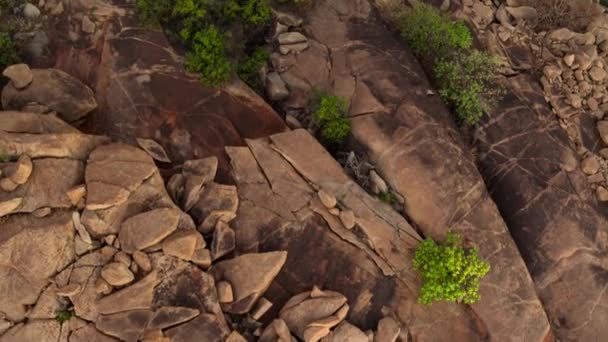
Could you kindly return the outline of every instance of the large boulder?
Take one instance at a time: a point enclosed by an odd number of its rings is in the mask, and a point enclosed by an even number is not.
[[[59,19],[63,24],[57,32],[56,66],[80,79],[94,89],[99,106],[98,110],[89,116],[89,121],[83,126],[85,131],[105,134],[134,142],[136,137],[154,139],[167,151],[169,159],[177,163],[214,155],[219,159],[220,177],[227,176],[229,163],[223,149],[226,145],[244,145],[244,138],[256,138],[286,130],[285,125],[279,115],[259,96],[242,82],[236,80],[220,89],[204,86],[197,75],[186,72],[182,58],[172,47],[162,32],[142,25],[128,4],[115,4],[108,1],[81,1],[66,9]],[[95,22],[98,29],[94,37],[83,32],[75,42],[64,39],[73,26],[80,26],[83,15]]]
[[[57,112],[62,119],[68,122],[74,122],[79,120],[98,107],[93,91],[77,79],[70,75],[60,70],[54,69],[32,69],[33,81],[28,87],[22,89],[18,89],[11,83],[7,84],[2,91],[2,105],[4,109],[20,110],[28,104],[33,102],[41,104]]]

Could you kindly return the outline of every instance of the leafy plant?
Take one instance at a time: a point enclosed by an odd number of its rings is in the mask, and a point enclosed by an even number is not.
[[[55,318],[59,323],[63,323],[69,321],[74,315],[75,314],[73,309],[68,309],[70,310],[64,310],[59,312]]]
[[[19,62],[20,59],[17,52],[17,48],[13,41],[8,33],[4,32],[0,32],[0,69],[3,69],[8,66]]]
[[[381,192],[377,194],[378,199],[383,202],[392,206],[398,203],[397,198],[392,192]]]
[[[491,102],[500,94],[501,88],[492,85],[499,64],[498,59],[489,54],[475,50],[471,50],[465,52],[459,53],[449,59],[442,59],[438,61],[434,70],[436,82],[439,86],[439,93],[443,100],[452,105],[458,117],[462,120],[470,124],[476,124],[483,115],[485,111],[489,110]]]
[[[321,137],[323,141],[331,145],[339,145],[345,142],[351,130],[350,122],[346,115],[348,108],[348,104],[346,100],[336,96],[330,95],[321,95],[319,103],[313,113],[313,119],[316,125],[320,127]]]
[[[186,54],[186,66],[189,71],[200,73],[201,81],[209,85],[216,86],[221,84],[229,80],[232,70],[232,66],[227,58],[226,51],[224,44],[224,35],[214,26],[210,26],[202,31],[198,31],[194,36],[192,44],[192,50]]]
[[[443,244],[438,244],[430,238],[425,239],[416,250],[413,265],[422,274],[423,282],[418,299],[419,302],[428,305],[435,301],[449,301],[469,304],[477,301],[481,298],[478,292],[480,279],[490,270],[490,264],[478,257],[476,248],[465,250],[462,245],[460,237],[456,233],[449,232]]]
[[[415,53],[419,55],[432,55],[441,57],[456,49],[466,49],[471,47],[473,41],[471,33],[465,25],[461,22],[453,22],[444,14],[431,5],[421,2],[417,2],[411,9],[406,11],[402,16],[400,27],[401,34]]]
[[[270,54],[267,50],[261,48],[257,48],[247,59],[239,65],[237,73],[241,79],[251,87],[255,89],[259,89],[262,87],[262,83],[258,74],[258,72],[263,65],[269,60]]]

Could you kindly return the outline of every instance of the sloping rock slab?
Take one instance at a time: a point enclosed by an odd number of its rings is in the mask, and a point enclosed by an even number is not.
[[[57,49],[57,67],[77,76],[95,90],[99,107],[86,124],[85,131],[105,134],[131,142],[138,138],[150,138],[161,144],[172,161],[179,162],[214,155],[219,159],[220,177],[227,174],[228,161],[223,148],[227,145],[244,145],[244,138],[256,138],[286,130],[284,123],[272,108],[242,82],[237,81],[220,89],[204,86],[197,75],[187,73],[183,66],[183,58],[174,51],[161,31],[142,27],[128,4],[116,5],[103,2],[109,12],[121,18],[113,18],[104,11],[97,11],[98,2],[83,2],[66,10],[63,16],[65,23],[56,34],[67,36],[71,16],[88,14],[101,25],[106,22],[105,30],[99,30],[95,40],[82,39],[75,43],[62,39]]]
[[[460,306],[437,303],[432,310],[415,302],[419,280],[409,264],[420,238],[406,221],[388,206],[372,198],[349,179],[336,161],[304,129],[248,142],[249,147],[227,147],[237,183],[240,203],[236,218],[231,223],[235,228],[238,253],[246,253],[284,250],[288,252],[286,263],[264,296],[274,303],[266,317],[276,317],[280,308],[294,295],[310,290],[315,285],[324,289],[340,291],[347,297],[350,307],[348,320],[364,329],[375,329],[384,307],[399,313],[401,320],[410,328],[412,333],[433,340],[452,338],[465,341],[474,339],[481,334],[475,326],[475,319]],[[340,205],[348,205],[363,224],[349,231],[321,204],[313,188],[321,185],[336,192]],[[451,321],[449,326],[442,325],[440,329],[425,329],[430,325],[439,324],[441,320]],[[272,141],[293,141],[293,148],[286,148]],[[365,231],[366,222],[375,229]]]
[[[0,310],[11,320],[18,321],[24,318],[26,305],[35,304],[41,291],[49,282],[49,278],[69,264],[74,259],[74,230],[71,215],[65,212],[58,212],[39,220],[31,216],[13,215],[0,223],[0,294]]]
[[[544,99],[542,90],[530,76],[521,75],[504,82],[508,91],[506,96],[479,126],[476,145],[480,148],[480,161],[488,187],[502,213],[535,281],[536,288],[550,319],[556,336],[561,340],[591,341],[601,339],[608,335],[608,296],[605,292],[608,267],[608,240],[606,216],[599,210],[593,193],[586,183],[585,175],[578,169],[572,172],[563,171],[561,166],[565,159],[575,156],[567,138]]]
[[[369,91],[359,92],[369,97],[367,103],[374,104],[370,113],[355,113],[351,120],[354,140],[365,150],[378,172],[405,200],[405,212],[426,236],[441,240],[449,229],[462,234],[467,242],[478,249],[480,256],[490,262],[492,269],[481,282],[481,301],[471,307],[484,334],[493,339],[509,341],[542,341],[549,333],[549,324],[524,263],[497,208],[487,192],[483,180],[460,138],[449,112],[438,96],[427,96],[430,86],[419,64],[403,42],[390,33],[371,8],[368,1],[326,0],[317,2],[304,25],[311,39],[328,47],[331,69],[328,84],[319,86],[352,99],[359,83],[364,83]],[[428,329],[409,325],[409,330],[415,340],[429,333]],[[300,167],[312,168],[308,157],[299,163]],[[295,152],[298,141],[290,143],[283,144]]]

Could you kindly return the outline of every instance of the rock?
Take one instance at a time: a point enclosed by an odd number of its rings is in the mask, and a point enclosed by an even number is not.
[[[123,286],[130,283],[135,279],[133,274],[126,265],[120,262],[114,262],[104,266],[101,271],[101,275],[104,280],[109,284],[113,286]]]
[[[309,46],[310,46],[308,42],[303,42],[299,43],[286,45],[281,45],[279,48],[279,52],[284,55],[286,55],[290,53],[290,52],[299,53],[309,48]]]
[[[52,209],[48,207],[43,207],[45,208],[39,208],[32,212],[32,215],[37,218],[42,218],[47,216],[51,214],[52,213]]]
[[[580,69],[584,71],[588,70],[591,66],[593,61],[592,60],[587,54],[583,53],[575,55],[575,61],[579,66]]]
[[[576,44],[581,45],[591,45],[595,43],[595,37],[593,33],[589,32],[585,33],[577,33],[573,38],[573,40]]]
[[[220,304],[221,303],[230,303],[234,301],[234,297],[232,287],[228,282],[224,281],[220,281],[217,285],[218,296]]]
[[[67,195],[70,200],[71,204],[75,206],[85,197],[86,193],[86,188],[84,184],[83,185],[79,185],[70,189],[67,191]]]
[[[32,69],[33,80],[27,88],[21,89],[15,88],[12,83],[7,84],[2,91],[2,105],[4,109],[20,109],[29,103],[34,102],[47,106],[58,113],[59,117],[68,122],[73,122],[82,118],[97,107],[97,103],[93,91],[77,79],[62,71],[55,69]]]
[[[279,53],[275,52],[271,54],[270,61],[272,66],[275,71],[281,73],[286,71],[294,65],[296,64],[296,60],[295,56],[291,55],[285,56]]]
[[[564,64],[565,63],[567,66],[571,67],[573,65],[575,57],[573,54],[569,54],[563,57]]]
[[[393,318],[389,317],[385,317],[379,321],[377,330],[375,338],[375,341],[390,342],[395,342],[399,336],[400,330],[401,330],[400,326]]]
[[[96,328],[105,334],[119,338],[123,341],[132,342],[137,342],[143,337],[144,331],[152,318],[153,312],[150,310],[131,310],[133,311],[122,312],[109,315],[101,315],[96,321]]]
[[[571,106],[577,109],[583,108],[582,107],[582,100],[580,96],[580,95],[573,93],[568,95],[568,99]]]
[[[279,34],[278,40],[279,44],[284,45],[294,44],[306,42],[308,41],[307,37],[302,34],[298,32],[287,32],[280,35]]]
[[[301,128],[303,127],[301,123],[295,116],[291,114],[287,114],[285,118],[285,121],[288,127],[292,129],[296,129]]]
[[[373,339],[368,341],[368,337],[365,333],[355,326],[351,324],[346,321],[342,321],[328,336],[321,340],[321,342],[373,342]]]
[[[195,220],[199,225],[198,230],[204,234],[208,234],[212,232],[218,221],[230,222],[235,217],[238,206],[238,195],[236,187],[229,185],[223,185],[212,182],[205,186],[200,196],[199,200],[194,206],[190,212]]]
[[[58,296],[69,297],[73,296],[80,292],[82,289],[81,285],[77,284],[69,284],[56,290],[56,293]]]
[[[230,313],[241,314],[247,313],[253,306],[256,301],[267,289],[286,261],[287,252],[280,251],[276,252],[249,254],[244,254],[232,259],[220,262],[213,266],[210,272],[218,282],[225,280],[233,286],[234,302],[226,305],[222,305],[223,310]]]
[[[604,144],[608,145],[608,121],[598,121],[597,126],[599,134]]]
[[[162,249],[165,254],[179,258],[186,261],[190,261],[194,254],[196,248],[200,246],[204,247],[204,241],[200,233],[194,230],[178,230],[162,242]]]
[[[58,341],[61,333],[61,324],[54,319],[47,320],[33,320],[29,322],[16,325],[6,332],[0,339],[3,342],[24,342],[29,341],[51,342]]]
[[[289,97],[289,92],[287,88],[285,83],[277,72],[272,72],[267,75],[266,82],[266,93],[271,101],[281,101]]]
[[[10,66],[5,69],[2,74],[7,77],[11,80],[13,86],[17,89],[21,89],[27,87],[32,82],[33,78],[32,72],[26,64],[16,64]]]
[[[596,195],[599,201],[604,202],[608,202],[608,189],[602,186],[598,186],[596,190]]]
[[[186,307],[173,307],[165,306],[155,311],[153,316],[146,329],[152,330],[155,329],[165,329],[182,323],[190,320],[196,317],[200,314],[200,310]]]
[[[236,331],[232,331],[232,332],[227,338],[225,342],[247,342],[247,340],[240,334]]]
[[[259,299],[251,313],[252,320],[253,319],[257,321],[260,320],[263,315],[273,306],[273,305],[274,304],[265,298],[263,297]]]
[[[137,142],[139,146],[147,152],[152,158],[161,162],[167,163],[171,162],[164,148],[160,144],[155,141],[151,139],[137,138]],[[83,18],[87,18],[86,16]]]
[[[276,20],[281,23],[289,27],[297,27],[303,24],[303,19],[297,16],[287,13],[277,11],[273,10],[273,14]]]
[[[94,22],[86,15],[84,17],[83,15],[81,26],[83,32],[91,34],[95,32],[96,26]]]
[[[515,18],[517,22],[525,21],[527,23],[531,25],[535,25],[538,19],[538,14],[535,8],[526,6],[515,7],[511,7],[507,6],[505,10]]]
[[[589,72],[589,75],[592,80],[598,82],[603,81],[606,77],[606,72],[604,69],[594,66],[594,68],[593,66]]]
[[[330,329],[326,327],[320,326],[310,326],[312,327],[308,327],[304,330],[303,337],[304,341],[310,342],[314,342],[319,341],[323,338],[330,333]]]
[[[226,223],[222,221],[218,221],[215,229],[213,234],[213,238],[210,250],[212,258],[214,261],[226,255],[234,250],[236,246],[236,239],[234,230]]]
[[[91,245],[93,242],[90,235],[84,226],[81,222],[80,217],[80,215],[78,211],[74,211],[73,213],[72,211],[72,218],[74,225],[74,227],[78,233],[79,237],[87,244]]]
[[[139,251],[135,251],[132,255],[133,259],[135,262],[143,272],[147,272],[151,271],[152,268],[150,259],[146,253]]]
[[[510,30],[513,29],[510,18],[506,10],[506,6],[502,3],[497,10],[496,13],[496,19],[505,27]],[[500,32],[509,32],[505,30]]]
[[[112,286],[106,281],[102,278],[100,276],[95,282],[94,289],[95,287],[95,292],[102,295],[106,295],[112,292]]]
[[[147,309],[151,306],[154,296],[154,290],[156,286],[161,280],[159,275],[157,272],[153,271],[142,279],[120,290],[100,299],[97,303],[97,309],[100,314],[109,314],[121,312],[138,309]]]
[[[183,184],[182,205],[185,211],[190,211],[200,198],[203,185],[214,180],[218,166],[218,159],[215,157],[210,157],[202,159],[186,161],[183,166]],[[177,181],[179,186],[180,179],[178,177]]]
[[[1,189],[6,192],[11,192],[18,188],[19,186],[19,184],[18,184],[10,179],[11,178],[4,178],[0,180],[0,189]]]
[[[597,101],[593,98],[589,98],[587,101],[587,104],[590,110],[592,111],[596,111],[599,109],[599,105]]]
[[[64,6],[62,1],[58,1],[58,2],[52,9],[50,13],[53,16],[58,16],[64,13]]]
[[[0,310],[8,320],[16,322],[24,320],[27,307],[36,303],[41,292],[50,283],[50,278],[70,264],[74,258],[74,232],[70,214],[65,212],[56,212],[49,216],[39,219],[26,215],[14,215],[0,221],[0,273],[0,288],[2,292],[0,299]]]
[[[18,208],[22,204],[23,200],[23,198],[18,197],[12,199],[0,202],[0,218],[5,216],[11,213]]]
[[[28,2],[29,3],[26,3],[23,9],[23,15],[27,18],[31,19],[36,18],[40,16],[41,12],[36,6]]]
[[[354,228],[356,222],[354,212],[351,210],[342,210],[339,215],[340,221],[341,221],[345,228],[350,229]]]
[[[286,323],[281,319],[274,319],[272,323],[268,325],[259,338],[258,342],[274,342],[278,341],[282,342],[286,341],[288,342],[293,341],[293,338]]]
[[[170,338],[170,341],[177,342],[182,341],[187,342],[210,341],[224,341],[229,333],[219,320],[217,316],[209,314],[203,313],[194,319],[186,323],[170,329],[165,332],[165,335]]]
[[[180,214],[179,210],[168,208],[154,209],[134,216],[129,218],[122,223],[120,232],[118,238],[124,251],[131,253],[141,250],[159,243],[177,229],[177,225],[179,221]]]
[[[371,189],[372,193],[376,194],[383,193],[387,193],[388,191],[388,187],[385,181],[379,176],[375,170],[371,170],[369,174],[370,179],[371,183]]]
[[[204,248],[200,248],[195,250],[193,257],[192,256],[191,262],[204,269],[205,269],[211,266],[212,262],[211,254],[209,250]]]
[[[494,15],[492,7],[486,5],[480,2],[475,2],[472,7],[473,13],[473,20],[476,25],[481,29],[485,28],[493,21]]]
[[[0,319],[0,336],[6,332],[10,327],[11,329],[12,324],[11,322],[3,319]]]
[[[543,73],[548,80],[551,81],[555,80],[558,77],[562,74],[562,71],[558,66],[554,65],[546,65],[543,69]]]
[[[122,251],[119,251],[114,255],[114,259],[115,261],[123,264],[127,267],[130,267],[131,265],[131,257],[126,253]]]
[[[592,175],[598,172],[600,167],[600,165],[598,160],[595,156],[591,156],[582,160],[581,164],[581,168],[584,173],[588,175]]]
[[[335,196],[321,189],[321,190],[318,191],[318,196],[324,206],[329,209],[335,207],[337,203]]]
[[[546,36],[547,39],[554,40],[560,42],[564,42],[571,39],[575,36],[575,33],[566,28],[561,28],[556,30],[549,32]]]
[[[9,179],[16,183],[20,185],[26,183],[32,173],[33,166],[32,162],[29,156],[22,154],[16,163],[12,165],[12,169],[7,175]]]
[[[327,335],[329,329],[338,324],[345,318],[348,308],[345,297],[339,293],[331,291],[322,291],[315,287],[312,291],[302,293],[291,298],[283,307],[280,311],[280,318],[285,321],[291,332],[300,338],[305,339],[305,336],[321,334]]]

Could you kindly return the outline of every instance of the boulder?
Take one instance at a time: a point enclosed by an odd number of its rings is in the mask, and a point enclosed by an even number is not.
[[[289,97],[289,91],[285,83],[277,72],[272,72],[267,75],[266,82],[266,93],[268,97],[271,101],[280,101],[284,100]]]
[[[213,233],[213,238],[210,250],[211,254],[213,260],[216,260],[228,254],[234,250],[236,245],[235,233],[233,229],[226,223],[219,220]]]
[[[214,264],[210,272],[217,281],[226,281],[232,285],[234,296],[234,302],[221,305],[225,311],[231,313],[242,314],[247,313],[253,306],[257,300],[268,288],[273,280],[279,272],[286,261],[287,253],[282,251],[277,252],[259,253],[241,255],[235,258]]]
[[[328,335],[321,340],[321,342],[369,342],[367,335],[357,327],[351,324],[346,321],[343,321]],[[380,339],[379,339],[376,341],[385,341]]]
[[[61,333],[61,324],[53,319],[48,320],[35,320],[25,323],[21,323],[8,330],[7,332],[0,337],[0,341],[5,342],[15,342],[32,341],[49,342],[58,341]]]
[[[12,84],[14,88],[19,89],[25,88],[31,83],[33,79],[33,75],[29,67],[25,64],[16,64],[5,68],[2,74],[10,79]]]
[[[36,102],[44,105],[57,112],[62,119],[68,122],[74,122],[79,120],[98,107],[93,91],[77,79],[60,70],[54,69],[31,69],[33,77],[31,84],[23,89],[18,89],[11,83],[7,84],[2,91],[2,105],[4,109],[12,109],[16,110],[20,109],[30,102]]]
[[[198,201],[193,207],[191,211],[192,216],[199,225],[198,230],[204,234],[208,234],[212,232],[218,221],[222,221],[229,222],[235,217],[238,206],[238,196],[236,187],[229,185],[224,185],[212,182],[205,186],[200,196]]]
[[[176,257],[189,262],[192,258],[196,249],[201,247],[205,247],[205,243],[202,236],[196,230],[178,230],[171,235],[162,242],[163,253],[167,255]]]
[[[117,286],[117,287],[126,285],[130,283],[135,279],[133,274],[126,265],[120,262],[114,262],[106,265],[101,269],[101,276],[106,282],[112,286]]]
[[[394,342],[398,339],[401,329],[399,323],[390,317],[384,317],[378,322],[378,326],[377,331],[375,337],[375,341],[379,341]]]
[[[128,253],[132,253],[138,250],[141,250],[159,243],[177,229],[180,213],[177,209],[163,208],[148,211],[131,217],[122,223],[118,238],[121,243],[121,248]]]
[[[506,6],[506,11],[515,18],[516,22],[524,21],[532,26],[536,25],[538,18],[538,14],[535,8],[527,6],[513,7]]]

